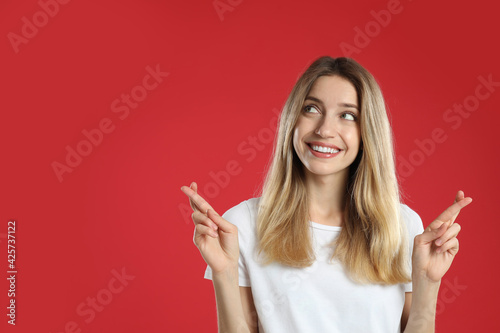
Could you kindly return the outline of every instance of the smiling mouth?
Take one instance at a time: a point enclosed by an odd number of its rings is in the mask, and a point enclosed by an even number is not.
[[[313,151],[326,154],[334,154],[339,152],[342,150],[335,149],[333,148],[316,145],[314,145],[308,144],[308,145]]]

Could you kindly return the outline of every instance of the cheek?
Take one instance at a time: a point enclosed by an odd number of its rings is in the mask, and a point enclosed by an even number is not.
[[[361,141],[361,137],[359,129],[355,128],[351,128],[350,130],[346,131],[345,131],[343,136],[346,141],[346,142],[351,149],[354,149],[359,148]]]
[[[356,141],[357,139],[358,146],[360,146],[362,141],[361,136],[361,132],[359,128],[359,126],[356,133]]]
[[[294,127],[293,134],[293,141],[299,143],[304,137],[304,135],[310,131],[311,123],[307,121],[301,117],[300,116]]]
[[[299,127],[296,127],[293,132],[292,143],[293,147],[295,151],[296,152],[297,152],[298,144],[300,140],[300,132],[298,128]]]

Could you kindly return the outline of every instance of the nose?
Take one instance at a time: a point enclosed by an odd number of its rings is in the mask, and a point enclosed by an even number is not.
[[[317,127],[315,131],[315,133],[324,138],[333,137],[331,138],[335,137],[338,132],[337,125],[338,125],[333,117],[323,117],[323,119],[319,122]]]

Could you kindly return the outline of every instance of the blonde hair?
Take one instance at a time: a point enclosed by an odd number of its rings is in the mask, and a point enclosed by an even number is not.
[[[305,184],[303,166],[293,147],[293,131],[305,99],[316,79],[321,76],[339,76],[349,81],[356,89],[360,111],[360,129],[363,148],[350,167],[345,196],[344,224],[338,237],[332,245],[335,249],[331,258],[340,261],[352,279],[361,283],[393,284],[410,282],[409,269],[407,230],[400,211],[400,193],[396,175],[392,133],[382,93],[377,83],[371,74],[353,59],[343,57],[335,58],[324,56],[314,61],[299,78],[292,90],[282,110],[270,165],[262,187],[257,220],[257,232],[259,240],[259,254],[265,253],[264,265],[275,262],[294,267],[306,267],[312,265],[315,259],[309,225],[308,196]]]

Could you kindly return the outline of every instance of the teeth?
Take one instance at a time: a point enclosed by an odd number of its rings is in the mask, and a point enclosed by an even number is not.
[[[318,151],[324,153],[336,153],[340,151],[332,148],[319,146],[313,145],[311,146],[313,150]]]

